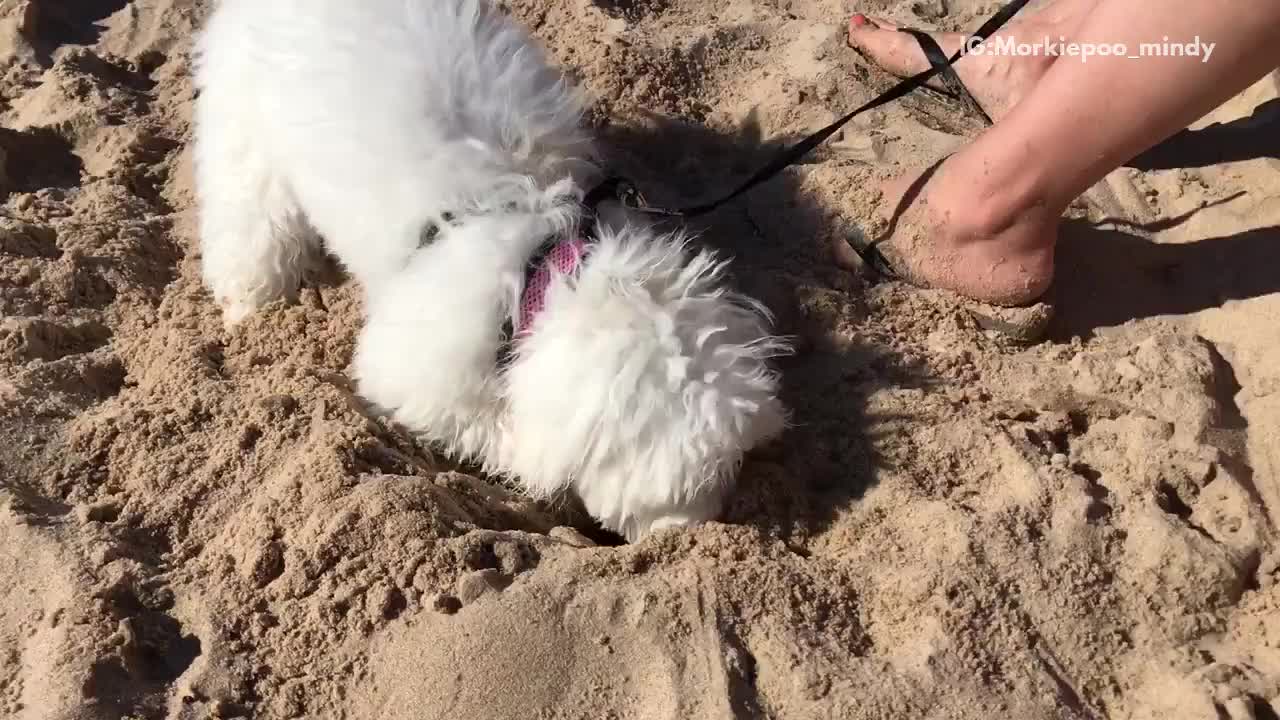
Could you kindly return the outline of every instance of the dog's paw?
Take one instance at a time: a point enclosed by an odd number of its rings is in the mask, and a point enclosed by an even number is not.
[[[669,515],[658,518],[652,521],[647,528],[641,532],[641,536],[669,529],[682,529],[694,527],[703,523],[705,519],[682,514],[680,515]]]
[[[229,330],[240,324],[243,320],[256,311],[257,307],[253,303],[241,300],[233,300],[226,298],[220,298],[218,302],[221,309],[224,328]]]
[[[643,513],[620,518],[615,527],[608,528],[623,535],[630,543],[635,543],[653,534],[671,530],[679,531],[693,529],[707,522],[714,521],[721,513],[722,499],[717,495],[713,497],[702,497],[697,501],[682,505],[676,504],[669,505],[658,514]]]

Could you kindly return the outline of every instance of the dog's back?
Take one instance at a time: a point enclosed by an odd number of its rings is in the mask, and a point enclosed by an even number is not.
[[[305,214],[340,257],[370,261],[369,274],[347,263],[355,273],[373,275],[416,241],[417,228],[429,217],[474,197],[491,195],[495,177],[508,175],[548,184],[569,175],[582,179],[592,174],[588,136],[579,128],[582,100],[522,27],[483,0],[224,0],[208,22],[197,45],[196,84],[204,95],[197,109],[197,125],[226,129],[230,110],[240,115],[241,142],[267,155],[265,162],[280,172]],[[375,241],[365,235],[374,224],[396,239]],[[391,251],[385,261],[369,258],[374,246]],[[229,142],[224,152],[244,152]]]
[[[336,132],[369,131],[371,139],[402,155],[415,154],[402,144],[405,137],[416,137],[420,153],[428,155],[451,143],[480,143],[499,156],[522,162],[539,152],[587,140],[576,130],[581,108],[580,98],[541,54],[524,29],[481,0],[225,0],[210,21],[198,48],[202,60],[214,54],[214,63],[200,63],[197,82],[206,86],[212,74],[227,70],[237,75],[242,92],[255,98],[262,112],[279,121],[285,131],[305,123],[321,123]],[[289,143],[287,135],[274,139]]]

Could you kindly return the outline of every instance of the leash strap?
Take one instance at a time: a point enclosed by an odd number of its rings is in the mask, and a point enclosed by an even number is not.
[[[900,32],[911,35],[917,42],[931,67],[938,69],[938,76],[945,88],[971,111],[978,116],[989,126],[995,124],[978,101],[969,91],[951,65],[949,59],[934,39],[926,32],[909,28],[901,28]]]
[[[930,64],[930,68],[903,80],[885,92],[781,152],[732,191],[713,201],[677,209],[667,209],[632,203],[638,196],[625,181],[618,178],[609,178],[587,194],[593,202],[583,202],[592,208],[607,194],[613,194],[634,210],[653,215],[683,218],[692,218],[715,210],[771,178],[795,163],[857,116],[901,98],[924,85],[936,75],[942,74],[949,89],[953,80],[962,92],[957,92],[961,98],[971,97],[959,82],[951,67],[964,53],[964,46],[948,59],[929,35],[917,31],[910,33],[917,38],[924,37],[927,42],[921,42],[922,48]],[[1003,26],[1031,0],[1011,0],[981,26],[971,37],[984,41]],[[977,108],[985,118],[986,113]]]

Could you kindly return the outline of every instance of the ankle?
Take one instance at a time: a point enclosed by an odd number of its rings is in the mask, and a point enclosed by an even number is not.
[[[1020,158],[1006,151],[990,154],[982,153],[981,139],[946,161],[939,174],[939,191],[949,198],[949,221],[954,224],[958,237],[966,237],[978,242],[1004,236],[1011,227],[1028,224],[1056,224],[1066,206],[1053,201],[1048,194],[1049,185],[1040,165],[1032,157]]]
[[[897,225],[891,225],[893,260],[903,277],[916,284],[950,290],[968,298],[997,305],[1018,306],[1037,299],[1052,281],[1054,248],[1057,238],[1061,211],[1040,200],[1039,187],[1024,176],[998,174],[990,164],[973,163],[961,151],[926,176],[905,176],[886,186],[885,216],[897,217]],[[898,209],[905,203],[908,210]]]

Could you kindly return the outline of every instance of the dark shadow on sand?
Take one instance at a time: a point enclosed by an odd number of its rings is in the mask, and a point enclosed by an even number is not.
[[[1122,230],[1103,230],[1078,221],[1065,223],[1058,251],[1054,296],[1059,308],[1052,333],[1054,337],[1091,336],[1095,331],[1139,319],[1190,314],[1227,303],[1280,292],[1280,227],[1267,227],[1224,237],[1207,238],[1186,243],[1160,244]]]
[[[0,127],[0,157],[5,158],[0,170],[0,202],[11,192],[32,192],[44,188],[70,189],[79,183],[83,169],[83,162],[75,153],[72,143],[52,129],[40,127],[20,131]]]
[[[54,51],[64,45],[94,45],[106,29],[103,23],[108,18],[128,5],[128,0],[62,0],[58,2],[37,3],[35,11],[33,43],[43,64],[48,64]]]
[[[899,418],[874,417],[866,409],[866,398],[881,387],[920,387],[930,384],[925,371],[860,333],[837,344],[809,341],[833,329],[801,308],[800,297],[804,291],[838,291],[829,284],[833,270],[827,237],[840,208],[825,207],[799,187],[795,173],[785,172],[724,207],[684,225],[702,242],[734,258],[733,272],[737,287],[765,303],[778,319],[778,332],[799,337],[799,353],[778,363],[783,373],[784,397],[794,424],[779,441],[750,453],[724,521],[753,525],[784,538],[801,554],[803,538],[819,533],[877,482],[885,460],[877,451],[880,427]],[[760,128],[750,119],[736,132],[718,132],[698,124],[654,116],[643,123],[616,123],[598,130],[612,170],[633,180],[651,204],[674,208],[718,198],[774,156],[785,140],[763,140]],[[855,291],[846,295],[859,309],[858,328],[868,312]]]
[[[1143,171],[1185,168],[1198,168],[1230,162],[1262,158],[1280,159],[1280,99],[1272,99],[1256,107],[1250,117],[1223,123],[1216,123],[1197,130],[1184,130],[1129,162],[1127,166]]]

